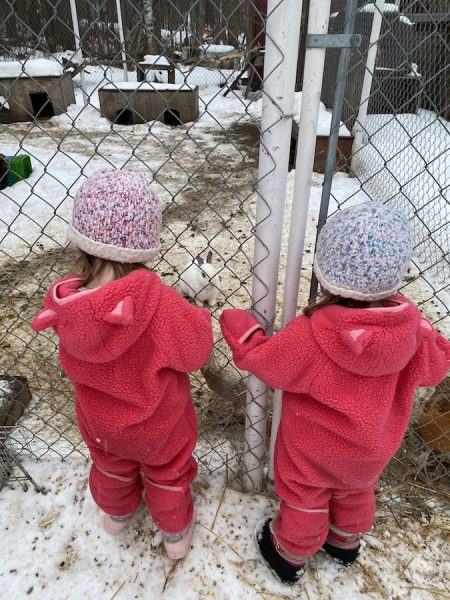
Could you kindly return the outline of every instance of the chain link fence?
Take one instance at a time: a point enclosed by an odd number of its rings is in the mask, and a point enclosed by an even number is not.
[[[450,135],[449,124],[449,73],[448,3],[439,1],[361,2],[352,24],[353,31],[362,35],[361,46],[351,50],[349,71],[343,75],[338,74],[339,50],[327,49],[322,100],[327,108],[332,108],[335,84],[342,75],[346,82],[337,159],[342,171],[349,173],[354,184],[353,192],[344,196],[338,192],[344,173],[335,175],[330,202],[330,213],[367,197],[401,211],[409,220],[415,235],[414,258],[401,292],[415,301],[422,311],[448,339],[450,332],[450,240],[449,221],[450,211],[449,182]],[[418,489],[402,485],[405,480],[445,485],[448,480],[450,452],[450,386],[447,378],[437,390],[418,390],[410,428],[402,447],[384,477],[389,487],[406,490],[414,497]],[[330,17],[330,31],[340,33],[345,29],[346,17],[342,11]],[[370,48],[373,52],[374,66],[367,65]]]
[[[55,454],[63,460],[86,451],[76,429],[71,385],[59,367],[55,335],[47,332],[35,337],[29,326],[49,283],[72,269],[75,255],[66,243],[65,231],[73,196],[85,177],[104,167],[128,168],[143,172],[151,181],[164,206],[161,258],[152,266],[165,283],[178,287],[183,273],[199,254],[205,258],[210,249],[221,281],[217,305],[211,306],[216,344],[213,357],[204,370],[191,376],[192,391],[201,433],[195,456],[206,473],[226,468],[231,481],[239,472],[244,445],[245,375],[233,368],[216,320],[223,306],[247,306],[250,301],[250,289],[259,135],[256,119],[261,110],[261,101],[237,80],[238,69],[221,69],[222,62],[197,54],[187,66],[180,61],[186,31],[192,46],[245,43],[249,1],[215,3],[167,2],[141,52],[131,42],[144,31],[141,3],[122,1],[122,12],[127,15],[125,42],[128,83],[125,78],[116,23],[115,3],[77,2],[85,88],[81,90],[80,70],[73,59],[74,35],[66,3],[55,3],[51,12],[32,15],[20,11],[19,2],[2,4],[0,22],[2,44],[0,48],[1,153],[11,160],[27,153],[34,167],[30,177],[3,189],[0,227],[2,271],[1,368],[5,414],[15,392],[8,387],[9,378],[22,381],[31,394],[31,400],[20,422],[21,435],[13,443],[18,456],[30,453],[37,458]],[[159,45],[154,55],[156,63],[164,55],[176,73],[176,84],[136,82],[138,68],[155,36]],[[103,106],[99,90],[112,82],[111,96],[117,91],[119,104],[109,120],[104,117],[114,99],[107,97]],[[151,119],[135,101],[142,93],[145,101],[153,102]],[[64,78],[76,90],[60,90]],[[164,26],[170,22],[172,29],[168,38]],[[198,16],[199,3],[204,6],[204,16]],[[204,29],[214,28],[207,41]]]
[[[50,282],[71,270],[75,256],[64,237],[74,194],[86,177],[103,166],[141,170],[152,182],[164,205],[163,251],[153,267],[168,285],[178,286],[184,270],[199,255],[205,257],[210,249],[222,281],[217,305],[211,307],[216,343],[213,357],[205,369],[190,378],[200,429],[196,456],[205,474],[225,469],[231,478],[239,476],[245,451],[244,428],[254,428],[263,445],[268,444],[260,427],[245,419],[246,375],[237,371],[220,336],[217,319],[223,307],[248,307],[252,302],[251,287],[256,221],[256,193],[261,122],[261,84],[266,3],[260,0],[139,2],[135,0],[122,0],[123,40],[122,44],[116,1],[76,0],[79,36],[74,35],[73,16],[68,2],[42,2],[42,9],[30,15],[18,0],[0,5],[0,153],[12,157],[28,153],[34,166],[30,177],[1,190],[1,313],[0,338],[2,415],[18,396],[11,388],[11,379],[24,382],[31,396],[13,436],[7,435],[9,454],[33,457],[87,455],[75,425],[72,389],[59,366],[55,336],[48,332],[35,337],[29,325]],[[329,213],[368,198],[399,208],[412,222],[417,242],[415,257],[404,290],[445,335],[450,336],[448,201],[448,22],[443,4],[425,2],[359,3],[353,30],[362,34],[361,46],[352,49],[343,109]],[[435,395],[431,389],[419,391],[410,431],[385,480],[393,487],[408,476],[425,484],[441,484],[448,473],[449,439],[449,388],[445,382]],[[323,161],[329,136],[339,50],[329,49],[327,53],[307,230],[299,308],[307,302],[324,167]],[[345,25],[344,2],[335,1],[329,32],[343,32]],[[302,28],[297,84],[300,88],[306,29]],[[286,266],[287,234],[281,243],[280,282]],[[381,15],[381,30],[375,42],[370,42],[375,14]],[[376,48],[374,69],[366,66],[370,48]],[[293,176],[288,179],[287,209],[292,203]],[[362,96],[366,72],[370,75],[369,98]],[[356,148],[352,133],[359,127],[362,142]],[[19,471],[10,469],[7,458],[3,479]],[[302,91],[298,88],[294,114],[298,114]],[[277,324],[281,311],[281,295],[278,291]],[[22,109],[25,118],[12,117],[13,111]],[[12,426],[2,421],[2,437]],[[285,231],[290,222],[286,210]]]

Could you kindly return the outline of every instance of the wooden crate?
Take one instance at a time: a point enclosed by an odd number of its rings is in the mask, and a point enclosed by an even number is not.
[[[183,123],[195,121],[199,115],[199,96],[197,87],[193,89],[186,85],[149,83],[122,82],[115,84],[108,84],[99,90],[100,109],[102,115],[116,124],[129,125],[157,120],[169,125],[179,125]]]
[[[349,172],[351,153],[352,151],[353,137],[347,136],[339,136],[336,154],[335,172],[340,171]],[[328,140],[328,136],[322,135],[316,136],[316,143],[313,170],[317,173],[324,173],[325,171]],[[293,127],[291,141],[291,148],[289,160],[289,170],[295,168],[296,155],[297,151],[301,151],[301,141],[299,149],[299,142],[297,138],[298,134],[298,126]]]

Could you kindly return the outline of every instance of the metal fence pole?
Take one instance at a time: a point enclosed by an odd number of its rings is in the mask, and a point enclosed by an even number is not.
[[[376,0],[374,14],[373,18],[365,71],[359,106],[358,115],[353,130],[354,140],[352,148],[351,173],[355,174],[358,170],[360,162],[360,151],[363,139],[373,77],[382,22],[385,0]]]
[[[76,57],[76,62],[82,64],[83,58],[81,46],[77,12],[76,5],[76,0],[70,0],[70,4],[72,20],[75,41]],[[86,84],[84,72],[85,71],[81,70],[80,75],[81,90],[82,90],[84,106],[88,104],[88,96],[86,90]]]
[[[313,167],[320,100],[325,59],[325,48],[307,48],[305,54],[302,100],[299,126],[298,139],[302,145],[301,152],[297,152],[296,160],[293,198],[284,291],[282,324],[282,328],[296,315],[302,259],[306,228],[311,182]],[[330,0],[312,0],[309,11],[308,26],[307,34],[327,34],[330,11]],[[273,461],[276,436],[281,417],[281,391],[277,390],[275,394],[270,445],[270,459],[268,476],[269,482],[273,481]]]
[[[336,159],[343,104],[351,53],[351,46],[349,45],[341,49],[339,60],[330,129],[330,135],[328,143],[325,169],[316,237],[316,241],[321,229],[326,221],[328,213],[331,190]],[[344,30],[344,34],[351,34],[354,32],[355,20],[358,4],[357,0],[349,0],[346,9]],[[310,301],[317,296],[318,282],[314,272],[312,273],[309,299]]]
[[[252,306],[254,315],[263,323],[268,333],[272,332],[275,311],[286,185],[291,135],[295,84],[299,42],[302,0],[269,0],[267,15],[262,116],[259,161],[254,259],[252,290]],[[250,375],[246,403],[246,427],[245,431],[246,451],[244,458],[243,486],[246,491],[261,489],[263,480],[263,467],[265,451],[266,429],[267,386],[254,377]]]
[[[127,67],[125,46],[123,30],[123,25],[121,8],[121,4],[120,0],[116,0],[116,4],[118,24],[118,30],[121,48],[121,53],[123,64],[123,73],[124,81],[128,81],[128,71]]]

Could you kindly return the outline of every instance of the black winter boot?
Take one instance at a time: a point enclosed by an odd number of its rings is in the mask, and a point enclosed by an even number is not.
[[[351,549],[347,549],[339,548],[327,543],[323,544],[323,550],[332,557],[344,565],[349,566],[355,562],[358,556],[359,552],[359,547]]]
[[[288,584],[295,584],[300,580],[304,573],[304,565],[294,565],[283,558],[277,551],[272,541],[271,536],[270,525],[271,519],[269,519],[262,524],[258,526],[255,532],[256,542],[263,557],[282,582]]]
[[[359,534],[347,534],[345,536],[330,531],[328,536],[323,546],[324,551],[339,562],[347,566],[349,566],[355,562],[360,552]]]

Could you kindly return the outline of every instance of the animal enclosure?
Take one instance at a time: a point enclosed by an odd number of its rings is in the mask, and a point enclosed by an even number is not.
[[[427,2],[387,2],[382,12],[375,2],[358,2],[355,30],[363,22],[361,46],[352,47],[342,113],[336,116],[339,131],[334,168],[327,167],[336,86],[343,78],[338,68],[340,49],[325,49],[325,72],[317,124],[312,141],[298,134],[308,91],[300,79],[288,108],[280,88],[269,94],[271,78],[285,73],[294,53],[284,51],[278,37],[271,48],[270,18],[277,19],[285,0],[267,18],[266,1],[159,2],[153,23],[145,22],[138,0],[122,0],[123,38],[121,42],[116,2],[78,2],[78,40],[65,3],[54,3],[52,12],[39,0],[40,14],[20,15],[11,3],[0,4],[0,54],[3,62],[22,65],[9,79],[0,78],[0,154],[29,154],[34,165],[30,178],[0,191],[0,365],[0,381],[26,380],[32,398],[0,427],[0,463],[4,465],[5,518],[24,522],[29,509],[30,531],[23,530],[43,556],[57,556],[57,581],[53,564],[24,572],[17,588],[22,598],[32,586],[45,599],[58,596],[63,581],[81,594],[142,596],[149,561],[156,587],[178,599],[187,589],[212,598],[296,597],[262,576],[251,545],[254,520],[277,506],[269,488],[255,495],[242,495],[242,477],[253,482],[268,470],[274,391],[269,389],[267,408],[262,394],[248,393],[248,375],[235,368],[217,325],[222,308],[252,308],[273,293],[276,308],[270,319],[257,312],[266,326],[281,329],[293,207],[308,198],[296,312],[308,303],[317,229],[324,188],[332,175],[327,214],[369,199],[401,210],[410,222],[416,239],[414,259],[401,290],[445,336],[450,337],[449,251],[449,128],[444,103],[448,70],[437,47],[449,51],[442,18]],[[195,489],[200,523],[194,561],[171,571],[160,555],[157,535],[141,511],[122,546],[95,540],[95,513],[87,492],[87,452],[76,427],[71,385],[59,366],[56,337],[51,331],[36,336],[29,326],[50,283],[74,268],[76,255],[65,236],[75,193],[86,178],[99,169],[112,168],[139,170],[151,183],[163,206],[162,251],[151,267],[167,284],[211,310],[215,341],[214,355],[204,369],[190,376],[200,433],[195,453],[200,469]],[[359,561],[355,577],[318,557],[304,586],[310,598],[328,598],[337,589],[347,598],[431,598],[445,595],[445,545],[448,493],[449,388],[447,380],[439,388],[418,390],[408,434],[378,486],[378,528],[365,538],[368,558]],[[168,58],[175,83],[139,81],[144,56]],[[73,586],[74,573],[91,568],[83,550],[84,531],[95,549],[99,576],[90,589]],[[189,277],[199,256],[207,263],[210,252],[214,282],[202,295]],[[296,179],[309,143],[317,148],[307,195],[299,195]],[[333,2],[328,32],[341,34],[346,24],[345,2]],[[279,248],[274,242],[277,235],[261,236],[261,225],[276,218],[282,222]],[[374,20],[366,15],[380,15],[382,50],[369,40]],[[266,261],[276,262],[275,285],[259,270]],[[14,552],[5,559],[7,583],[13,585]],[[288,135],[270,145],[271,134],[289,122]],[[298,67],[302,74],[306,49],[306,20],[301,27],[303,46]],[[58,67],[58,72],[42,77],[42,57]],[[222,64],[220,47],[235,49],[234,58]],[[367,98],[361,95],[365,72],[372,77]],[[253,473],[245,468],[248,455],[258,463]],[[33,483],[52,493],[31,495]],[[275,65],[260,82],[265,60]],[[268,48],[252,61],[256,43]],[[355,129],[361,125],[361,145],[355,146]],[[3,534],[13,548],[13,533],[5,528]],[[268,107],[278,111],[272,121],[266,119]],[[273,176],[271,194],[264,193],[264,185]],[[368,62],[370,48],[375,48],[373,68]],[[110,579],[117,572],[125,572],[123,580]],[[144,558],[129,554],[135,546]],[[287,172],[292,137],[291,172]],[[30,549],[29,565],[38,553]],[[163,82],[168,72],[156,73]]]

